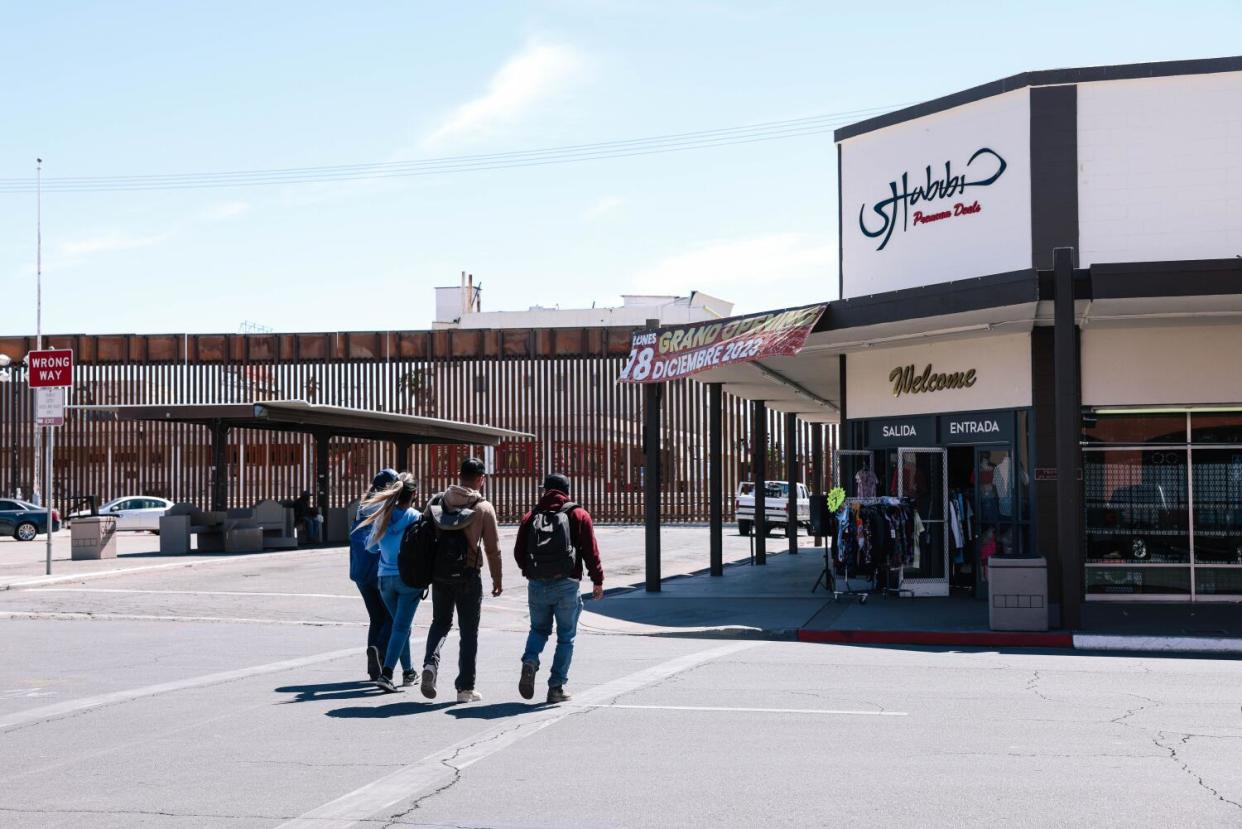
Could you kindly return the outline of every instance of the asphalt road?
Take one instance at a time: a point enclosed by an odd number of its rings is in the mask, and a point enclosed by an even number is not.
[[[569,682],[575,703],[553,708],[520,700],[515,687],[525,625],[522,584],[511,578],[502,597],[485,599],[477,705],[449,704],[453,671],[446,669],[436,701],[416,692],[382,696],[362,681],[363,613],[336,550],[296,557],[253,558],[0,593],[0,827],[366,827],[1069,826],[1242,827],[1242,661],[1053,653],[857,648],[779,642],[582,632]],[[702,530],[669,530],[665,548],[684,570],[703,565]],[[608,530],[614,576],[641,560],[641,529]],[[424,637],[430,608],[418,609],[414,644]]]

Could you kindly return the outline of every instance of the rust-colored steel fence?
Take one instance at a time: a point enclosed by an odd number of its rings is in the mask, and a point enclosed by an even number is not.
[[[220,403],[288,399],[481,423],[534,434],[536,439],[503,443],[490,452],[495,472],[486,485],[503,521],[517,520],[537,496],[543,474],[554,469],[572,478],[576,497],[602,522],[641,522],[643,469],[642,398],[640,387],[616,383],[630,346],[631,328],[235,335],[64,336],[45,338],[52,347],[74,348],[77,364],[72,404]],[[206,505],[209,500],[211,452],[207,428],[187,424],[119,423],[73,411],[56,434],[53,503],[60,507],[86,495],[104,501],[126,495],[151,495]],[[663,513],[669,523],[708,521],[708,388],[682,379],[667,384],[661,433]],[[250,505],[263,498],[289,499],[314,488],[314,445],[311,436],[239,429],[229,432],[229,506]],[[0,494],[31,493],[34,463],[30,393],[21,374],[7,388],[0,383]],[[377,469],[396,462],[394,445],[336,438],[330,450],[331,506],[342,506],[363,492]],[[723,397],[725,516],[731,521],[736,484],[749,475],[750,404],[726,393]],[[482,447],[434,445],[414,447],[410,464],[427,496],[450,484],[463,457],[490,454]],[[769,411],[768,478],[784,479],[784,415]],[[800,479],[810,480],[811,428],[824,428],[825,456],[836,443],[836,428],[799,423]],[[32,337],[0,337],[0,352],[20,359],[33,347]]]

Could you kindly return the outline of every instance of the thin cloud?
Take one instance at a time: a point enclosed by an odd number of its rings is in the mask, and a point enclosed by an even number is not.
[[[795,290],[801,294],[810,286],[818,295],[795,301],[810,301],[829,298],[836,293],[837,246],[834,238],[798,233],[776,233],[705,243],[685,252],[671,255],[637,271],[633,278],[634,289],[641,293],[685,294],[692,290],[703,290],[748,306],[769,307],[791,304],[785,294]],[[755,286],[764,286],[757,297],[754,293]],[[741,302],[744,296],[752,297],[752,302]]]
[[[115,231],[106,232],[62,243],[57,249],[59,256],[71,262],[76,262],[97,254],[134,250],[154,246],[166,240],[170,234],[145,235],[133,235]]]
[[[613,196],[607,196],[600,199],[589,207],[584,213],[583,218],[587,221],[594,221],[609,212],[624,204],[624,200],[619,197]]]
[[[429,133],[422,143],[425,150],[440,147],[451,140],[471,139],[490,134],[519,120],[537,105],[565,89],[579,77],[586,61],[574,48],[560,44],[532,42],[509,60],[492,76],[485,93],[459,106],[438,126]]]
[[[210,221],[221,221],[240,216],[250,211],[253,205],[246,201],[237,200],[217,203],[209,206],[202,213],[203,218]]]

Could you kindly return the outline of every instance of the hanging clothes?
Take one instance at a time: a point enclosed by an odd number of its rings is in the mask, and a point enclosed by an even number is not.
[[[879,483],[879,479],[869,466],[867,466],[857,472],[855,476],[856,496],[860,498],[871,498],[876,497]]]

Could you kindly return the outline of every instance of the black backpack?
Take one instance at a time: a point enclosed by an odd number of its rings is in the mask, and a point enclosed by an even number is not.
[[[419,519],[407,527],[403,535],[397,558],[398,571],[402,581],[410,587],[425,590],[433,581],[436,544],[436,527],[429,514],[425,512]]]
[[[532,514],[527,537],[527,551],[529,555],[528,577],[534,579],[547,579],[572,577],[578,554],[573,544],[570,514],[579,505],[567,501],[559,510],[537,511]]]
[[[464,507],[451,511],[434,502],[427,509],[429,523],[433,524],[434,538],[434,555],[433,576],[435,582],[447,584],[461,584],[475,571],[468,564],[471,547],[465,528],[470,522],[475,511],[471,508]]]

